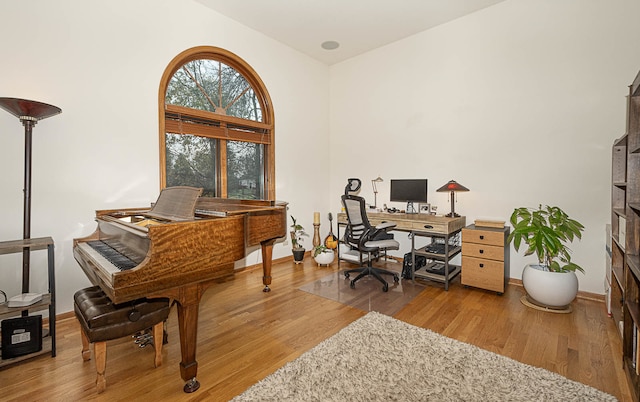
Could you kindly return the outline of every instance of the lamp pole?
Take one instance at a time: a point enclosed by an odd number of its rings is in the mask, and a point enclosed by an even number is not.
[[[35,101],[23,99],[2,97],[0,100],[0,107],[18,118],[22,123],[25,129],[24,179],[23,226],[23,239],[29,239],[31,235],[30,232],[31,222],[31,184],[32,150],[32,135],[33,127],[38,121],[55,115],[61,113],[61,109],[55,106]],[[30,280],[30,249],[26,246],[23,250],[22,279],[22,293],[28,293]]]
[[[377,208],[377,188],[376,183],[384,182],[383,181],[383,180],[379,175],[377,178],[372,180],[372,184],[374,196],[374,203],[373,207],[376,208]]]

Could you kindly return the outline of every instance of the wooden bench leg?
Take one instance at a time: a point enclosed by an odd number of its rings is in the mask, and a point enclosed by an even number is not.
[[[85,332],[81,328],[82,349],[81,353],[82,355],[83,361],[87,361],[90,360],[91,355],[90,348],[90,343],[88,338]]]
[[[105,377],[106,365],[106,341],[100,342],[94,342],[94,350],[96,369],[97,373],[96,384],[97,392],[102,393],[106,388],[106,381]]]
[[[155,354],[154,367],[158,367],[162,365],[162,348],[164,332],[164,324],[161,320],[161,322],[153,326],[153,335]]]

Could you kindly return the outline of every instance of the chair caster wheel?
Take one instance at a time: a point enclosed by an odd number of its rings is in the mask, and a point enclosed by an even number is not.
[[[382,289],[384,293],[385,292],[388,292],[388,284],[384,284]]]
[[[393,280],[394,278],[394,282],[398,283],[399,281],[399,277],[396,275],[394,275]]]
[[[350,283],[350,287],[353,289],[355,289],[355,281],[352,280]]]
[[[350,276],[350,274],[348,273],[343,274],[345,275],[345,278],[349,278]]]

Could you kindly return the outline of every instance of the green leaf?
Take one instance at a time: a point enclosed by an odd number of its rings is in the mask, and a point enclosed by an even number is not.
[[[509,218],[514,230],[507,238],[508,242],[513,244],[517,252],[524,244],[528,245],[523,255],[527,256],[535,253],[540,263],[547,266],[553,271],[577,270],[584,272],[582,268],[571,262],[571,251],[567,245],[575,239],[581,239],[584,226],[567,215],[563,210],[556,206],[540,205],[536,208],[521,207],[514,210]]]

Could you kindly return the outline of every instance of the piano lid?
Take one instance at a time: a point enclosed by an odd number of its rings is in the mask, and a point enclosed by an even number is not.
[[[151,209],[142,215],[146,217],[163,220],[174,221],[194,220],[196,202],[204,189],[185,186],[167,187],[161,191],[156,202]]]

